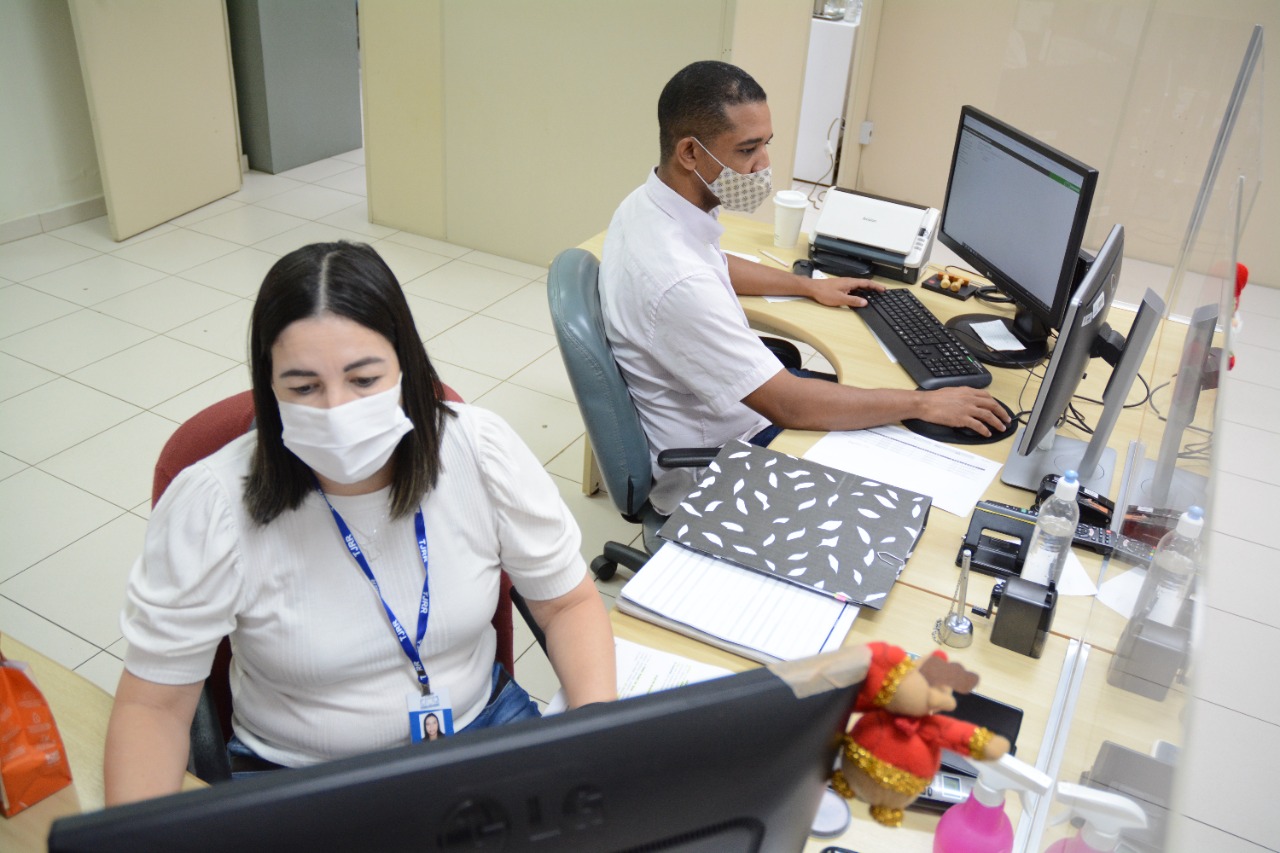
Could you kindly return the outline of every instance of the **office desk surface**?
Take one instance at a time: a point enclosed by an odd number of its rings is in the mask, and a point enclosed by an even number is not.
[[[1024,723],[1018,741],[1019,757],[1035,764],[1051,723],[1049,706],[1062,678],[1070,639],[1083,639],[1093,645],[1059,778],[1074,781],[1090,765],[1102,741],[1111,740],[1141,749],[1156,739],[1180,740],[1182,695],[1158,702],[1106,687],[1105,672],[1126,620],[1091,597],[1062,597],[1044,654],[1038,661],[989,643],[990,622],[974,616],[975,638],[970,648],[947,652],[983,677],[977,690],[1024,709]],[[935,509],[915,552],[883,611],[861,613],[848,641],[884,640],[921,653],[936,648],[931,636],[934,623],[946,613],[959,574],[954,560],[970,521]],[[915,387],[903,369],[892,363],[860,319],[849,309],[824,307],[809,300],[774,301],[747,296],[740,301],[753,328],[806,342],[826,358],[844,384],[909,389]],[[852,827],[838,840],[810,839],[805,849],[814,853],[831,843],[857,850],[930,850],[937,817],[910,811],[903,829],[885,829],[869,819],[865,804],[854,803]],[[764,264],[784,268],[806,253],[803,243],[790,250],[773,247],[770,225],[729,215],[720,220],[727,227],[720,243],[723,250],[754,256]],[[752,663],[615,612],[613,619],[617,635],[732,669],[740,669]],[[1016,412],[1030,411],[1039,388],[1041,369],[1033,376],[1026,371],[994,368],[990,392]],[[1183,325],[1163,322],[1140,372],[1156,382],[1176,373]],[[940,320],[971,312],[1012,315],[1008,306],[953,299],[912,285],[912,289]],[[1108,444],[1120,451],[1112,493],[1117,489],[1128,443],[1142,434],[1146,412],[1141,408],[1123,411]],[[817,432],[785,431],[771,446],[786,453],[801,456],[823,435]],[[1035,495],[1006,485],[997,478],[983,497],[1018,506],[1029,506]],[[1128,568],[1075,549],[1095,584]],[[987,605],[995,579],[974,573],[969,586],[968,604]],[[1100,365],[1081,384],[1079,393],[1100,400],[1110,369]],[[1012,438],[994,444],[966,446],[979,455],[1003,463],[1015,446]],[[1113,308],[1108,322],[1119,331],[1127,332],[1133,313]],[[580,246],[601,256],[604,236],[600,234]],[[1085,419],[1096,422],[1101,406],[1084,405]],[[1016,825],[1020,807],[1015,798],[1008,798],[1008,809]],[[1085,441],[1090,437],[1066,426],[1060,433]],[[885,281],[887,287],[908,286]]]
[[[103,759],[106,731],[113,700],[109,694],[69,669],[37,652],[9,635],[0,636],[0,648],[9,659],[28,663],[37,684],[49,704],[66,749],[72,773],[72,784],[11,818],[0,820],[0,849],[10,853],[45,850],[50,825],[58,817],[103,808]],[[183,790],[205,787],[204,783],[188,774]]]
[[[850,309],[823,306],[806,299],[774,301],[759,297],[741,297],[741,303],[753,328],[799,340],[811,345],[827,359],[845,385],[910,389],[916,387],[904,370],[889,359],[864,324]],[[899,582],[948,597],[954,594],[958,573],[956,558],[969,521],[934,508],[927,529]],[[1106,650],[1114,650],[1126,620],[1088,596],[1062,597],[1059,602],[1052,630],[1063,637],[1082,638]],[[803,240],[793,250],[774,247],[771,224],[726,214],[720,218],[726,229],[720,241],[724,250],[752,256],[767,265],[780,268],[765,252],[789,263],[806,255]],[[988,390],[1015,412],[1030,411],[1039,388],[1041,367],[1034,377],[1024,370],[992,368],[993,381]],[[1013,316],[1011,307],[968,300],[962,301],[911,286],[912,291],[943,321],[958,314],[977,312]],[[1109,443],[1120,450],[1113,490],[1118,486],[1124,449],[1142,426],[1143,409],[1123,411]],[[787,430],[770,447],[801,457],[824,433]],[[997,477],[983,497],[1016,506],[1030,506],[1035,493],[1003,484]],[[1129,567],[1121,565],[1112,566],[1093,553],[1074,549],[1095,585]],[[974,572],[969,585],[968,604],[986,607],[996,579]],[[1002,463],[1013,452],[1015,437],[992,444],[963,446],[966,450]],[[1080,393],[1099,400],[1111,371],[1104,366],[1091,372],[1080,385]],[[1157,363],[1154,343],[1142,372],[1146,375],[1171,375],[1177,366]],[[1113,308],[1109,323],[1121,332],[1127,331],[1133,312]],[[600,256],[605,236],[602,232],[580,246]],[[1090,437],[1069,425],[1058,432],[1085,442]],[[973,616],[982,643],[989,632],[990,622]],[[1102,407],[1084,404],[1086,419],[1096,420]],[[1182,327],[1166,323],[1162,333],[1181,334]],[[887,287],[907,287],[900,283],[882,280]],[[1164,346],[1160,351],[1167,354],[1180,348]]]
[[[1061,637],[1051,637],[1039,662],[980,640],[963,650],[947,649],[949,658],[980,674],[979,692],[1023,709],[1025,715],[1017,744],[1018,757],[1034,764],[1038,757],[1050,719],[1050,709],[1069,643]],[[895,586],[883,611],[862,610],[848,638],[848,644],[876,640],[892,643],[924,655],[937,647],[930,636],[935,622],[946,612],[947,600],[930,592],[901,584]],[[854,822],[841,837],[833,839],[810,839],[804,849],[815,853],[831,843],[861,851],[883,850],[930,851],[938,816],[909,809],[903,826],[895,829],[883,827],[871,820],[866,803],[850,802]],[[611,615],[615,636],[738,672],[759,664],[731,654],[614,610]],[[1021,810],[1016,799],[1010,797],[1008,807],[1011,820],[1017,821]]]

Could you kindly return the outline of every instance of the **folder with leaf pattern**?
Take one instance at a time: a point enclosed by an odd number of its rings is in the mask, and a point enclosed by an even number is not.
[[[705,476],[658,531],[663,538],[712,556],[804,586],[838,599],[877,609],[881,608],[925,527],[931,503],[929,496],[736,440],[726,445],[707,469]]]

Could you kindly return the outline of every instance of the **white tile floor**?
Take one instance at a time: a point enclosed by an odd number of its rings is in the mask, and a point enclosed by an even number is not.
[[[201,408],[249,386],[243,353],[249,308],[263,274],[280,255],[307,242],[340,238],[373,242],[402,280],[423,338],[444,379],[469,400],[497,411],[509,420],[541,459],[582,526],[587,558],[607,539],[635,541],[638,530],[620,519],[605,497],[585,498],[578,489],[584,429],[556,351],[545,299],[545,269],[371,224],[364,199],[363,151],[354,151],[275,176],[250,172],[239,192],[121,243],[113,243],[101,218],[0,246],[0,538],[9,556],[0,565],[0,627],[110,691],[120,675],[124,644],[116,621],[126,576],[143,539],[154,459],[173,428]],[[1224,425],[1206,621],[1190,722],[1184,811],[1175,834],[1178,850],[1280,851],[1280,827],[1269,799],[1270,775],[1280,755],[1280,696],[1274,677],[1280,657],[1280,539],[1264,526],[1280,492],[1280,291],[1253,286],[1244,295],[1245,333],[1236,351],[1239,363],[1221,397]],[[518,676],[536,698],[548,700],[558,684],[527,633],[518,632]],[[610,604],[619,583],[598,584]],[[489,343],[499,335],[505,344],[499,353]]]
[[[443,378],[468,400],[498,411],[511,422],[546,465],[584,528],[584,557],[591,558],[606,538],[632,542],[639,531],[619,518],[605,497],[585,498],[578,489],[584,429],[557,351],[546,302],[545,269],[367,222],[362,151],[354,151],[274,176],[250,172],[240,191],[121,243],[111,241],[105,217],[0,246],[0,537],[11,544],[0,568],[0,627],[112,691],[120,674],[124,645],[116,620],[127,574],[140,548],[149,508],[151,471],[160,448],[178,424],[204,406],[248,387],[245,348],[250,309],[263,275],[280,255],[307,242],[340,238],[374,243],[404,285],[421,334]],[[550,700],[559,683],[527,631],[517,631],[520,681],[541,701]],[[620,583],[599,585],[609,605]]]

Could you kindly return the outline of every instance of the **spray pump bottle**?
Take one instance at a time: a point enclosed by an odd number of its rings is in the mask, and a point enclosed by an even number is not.
[[[934,853],[1010,853],[1014,835],[1011,822],[1004,810],[1006,791],[1012,789],[1023,793],[1029,791],[1044,795],[1052,786],[1053,781],[1048,775],[1008,754],[993,762],[975,762],[979,772],[968,800],[947,810],[936,827],[933,849]]]
[[[1133,800],[1118,794],[1071,783],[1060,782],[1057,786],[1057,799],[1072,808],[1067,818],[1077,816],[1086,821],[1076,836],[1059,840],[1046,849],[1046,853],[1109,853],[1118,847],[1121,830],[1129,828],[1146,828],[1147,815]]]

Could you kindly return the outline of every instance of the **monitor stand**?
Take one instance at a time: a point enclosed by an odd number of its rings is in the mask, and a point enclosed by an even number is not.
[[[1070,469],[1077,470],[1081,486],[1103,495],[1109,495],[1116,468],[1117,453],[1114,449],[1105,446],[1105,439],[1093,460],[1086,466],[1085,456],[1094,444],[1050,433],[1051,442],[1048,447],[1043,443],[1026,456],[1012,452],[1001,472],[1001,481],[1014,487],[1035,491],[1039,489],[1042,479],[1048,474],[1061,474]],[[1016,449],[1026,428],[1020,428],[1013,442]]]
[[[1144,459],[1141,465],[1140,472],[1131,487],[1127,500],[1129,505],[1184,510],[1191,505],[1206,506],[1208,481],[1205,476],[1177,468],[1163,468],[1157,460]]]
[[[1117,452],[1108,446],[1112,432],[1165,309],[1164,301],[1149,288],[1142,299],[1122,352],[1117,360],[1103,394],[1103,409],[1088,443],[1059,435],[1054,431],[1025,457],[1019,454],[1024,428],[1020,429],[1001,474],[1003,483],[1024,489],[1037,490],[1043,477],[1050,473],[1061,474],[1072,467],[1078,472],[1081,485],[1108,497],[1117,464]]]

